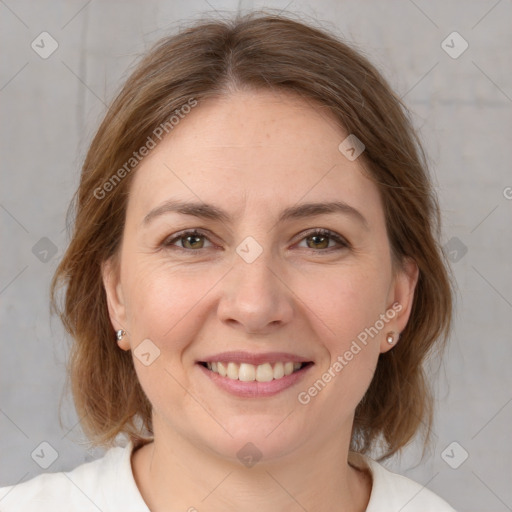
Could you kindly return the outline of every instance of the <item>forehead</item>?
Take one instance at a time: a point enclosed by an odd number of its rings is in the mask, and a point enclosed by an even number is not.
[[[251,204],[263,214],[273,212],[277,215],[285,207],[301,202],[335,201],[341,200],[367,212],[369,217],[381,214],[379,193],[375,185],[363,174],[358,160],[350,161],[339,151],[338,146],[348,135],[337,123],[332,114],[325,108],[296,96],[268,91],[246,91],[206,101],[191,110],[162,142],[145,157],[136,170],[130,191],[128,215],[140,220],[151,209],[170,198],[200,201],[220,205],[235,216]]]

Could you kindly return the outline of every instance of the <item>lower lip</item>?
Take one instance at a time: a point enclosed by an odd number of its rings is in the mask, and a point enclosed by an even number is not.
[[[254,398],[269,397],[277,394],[289,388],[302,380],[305,375],[314,364],[310,364],[287,376],[267,382],[250,381],[246,382],[222,376],[208,369],[201,364],[197,363],[201,371],[220,388],[236,396],[246,398]]]

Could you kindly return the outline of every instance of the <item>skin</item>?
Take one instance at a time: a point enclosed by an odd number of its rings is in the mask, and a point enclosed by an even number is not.
[[[389,331],[402,332],[408,321],[418,274],[416,263],[409,261],[394,276],[382,202],[376,185],[365,176],[358,160],[349,161],[337,148],[346,135],[329,113],[293,95],[266,91],[243,91],[199,104],[140,164],[131,185],[119,262],[106,261],[102,269],[112,325],[128,333],[119,344],[123,350],[132,350],[147,338],[160,349],[160,356],[147,367],[134,356],[134,364],[141,384],[153,407],[154,440],[132,454],[134,478],[150,510],[269,510],[290,511],[326,509],[352,511],[365,511],[371,491],[371,477],[347,463],[354,411],[371,382],[379,354],[393,348],[385,339]],[[215,387],[194,362],[224,350],[245,350],[254,353],[284,351],[304,356],[315,363],[305,379],[277,395],[260,399],[235,397]],[[397,301],[403,309],[306,405],[298,403],[297,394],[308,389],[348,349],[357,335],[373,324]],[[148,212],[169,198],[211,203],[233,215],[231,224],[172,213],[157,217],[145,228],[141,222]],[[322,202],[341,200],[356,208],[367,220],[368,228],[352,216],[335,213],[277,223],[278,214],[287,207],[306,202]],[[264,251],[253,263],[247,263],[235,250],[248,235],[254,238]],[[252,468],[245,467],[235,455],[249,441],[263,454]],[[343,247],[330,238],[320,240],[302,233],[311,228],[326,228],[344,237],[351,246]],[[173,247],[162,245],[179,231],[198,228],[206,237],[176,240]]]

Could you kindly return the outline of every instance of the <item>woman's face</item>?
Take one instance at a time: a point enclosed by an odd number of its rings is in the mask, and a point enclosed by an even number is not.
[[[392,348],[386,341],[388,331],[403,331],[408,318],[418,271],[413,263],[393,277],[382,202],[376,186],[361,171],[358,159],[351,161],[337,148],[347,136],[328,113],[293,96],[251,91],[205,102],[193,109],[139,165],[131,185],[119,267],[104,265],[104,279],[113,326],[128,331],[120,347],[132,350],[138,378],[153,407],[155,436],[178,436],[192,442],[197,447],[230,458],[259,453],[268,458],[303,450],[304,454],[336,439],[349,440],[355,408],[370,384],[380,353]],[[170,204],[200,205],[204,215],[175,211]],[[336,203],[343,205],[329,212],[319,206],[301,210],[302,205]],[[292,362],[309,362],[304,368],[287,376]],[[216,372],[207,368],[210,362],[218,363]],[[330,234],[314,233],[315,229],[329,230]]]

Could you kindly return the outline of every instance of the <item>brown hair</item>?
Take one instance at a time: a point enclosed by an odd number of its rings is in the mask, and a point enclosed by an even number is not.
[[[428,174],[426,158],[405,106],[371,63],[360,53],[327,31],[285,16],[262,12],[254,12],[225,20],[202,20],[157,43],[138,65],[114,100],[92,142],[83,165],[80,184],[73,198],[75,219],[71,242],[51,282],[51,304],[73,339],[68,370],[73,398],[85,433],[96,445],[111,446],[118,434],[124,433],[137,443],[152,435],[151,406],[137,379],[131,353],[119,349],[109,317],[101,270],[101,263],[118,254],[123,232],[129,187],[134,172],[127,172],[98,200],[98,191],[133,155],[171,114],[193,98],[197,101],[228,94],[239,89],[272,89],[296,94],[328,109],[347,133],[354,134],[365,144],[365,150],[359,160],[379,188],[383,200],[387,231],[395,266],[410,256],[419,266],[419,276],[409,321],[396,347],[380,356],[374,377],[365,396],[356,409],[351,448],[364,454],[379,445],[383,448],[383,458],[390,456],[406,445],[423,425],[427,442],[432,422],[432,400],[423,365],[433,348],[442,349],[449,334],[452,314],[452,286],[449,266],[439,245],[440,229],[440,210]],[[60,284],[67,284],[62,308],[57,307],[56,292]]]

